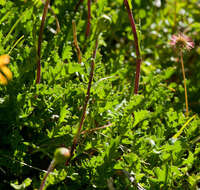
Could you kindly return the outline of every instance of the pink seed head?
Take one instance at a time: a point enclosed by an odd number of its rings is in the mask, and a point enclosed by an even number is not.
[[[191,38],[190,38],[187,36],[181,33],[177,34],[179,35],[172,35],[171,42],[170,40],[170,45],[174,47],[174,48],[181,49],[192,50],[190,49],[194,48],[194,43]]]

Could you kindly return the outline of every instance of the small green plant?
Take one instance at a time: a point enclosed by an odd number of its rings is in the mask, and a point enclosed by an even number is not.
[[[65,1],[61,0],[51,1],[48,6],[49,12],[46,17],[42,35],[40,60],[42,67],[41,82],[35,85],[35,72],[37,68],[37,42],[46,0],[32,0],[6,1],[2,0],[0,4],[0,51],[1,55],[9,54],[12,64],[7,65],[4,61],[0,66],[9,67],[13,79],[9,80],[4,71],[0,71],[7,81],[7,85],[0,85],[0,172],[1,178],[0,189],[70,189],[74,190],[83,189],[87,190],[96,189],[102,190],[143,189],[149,190],[154,189],[182,189],[193,190],[199,188],[200,176],[199,158],[200,150],[200,125],[199,110],[200,88],[198,84],[200,80],[200,50],[198,46],[185,55],[182,49],[182,63],[179,50],[177,55],[182,66],[184,62],[187,79],[190,117],[186,117],[183,108],[185,86],[180,83],[180,78],[175,67],[178,60],[173,54],[174,49],[166,43],[173,32],[180,30],[186,32],[198,45],[200,40],[200,29],[199,25],[200,15],[199,2],[194,0],[189,3],[170,0],[166,1],[156,1],[94,0],[90,0],[90,28],[89,35],[86,39],[86,31],[88,23],[88,1],[79,0],[75,1]],[[138,75],[141,71],[140,81],[136,79],[135,72],[138,68],[139,58],[143,59]],[[194,47],[190,40],[185,40],[186,49]],[[137,44],[142,49],[138,58],[137,52]],[[60,32],[56,30],[59,22]],[[175,42],[181,37],[176,35]],[[137,95],[133,90],[137,89]]]

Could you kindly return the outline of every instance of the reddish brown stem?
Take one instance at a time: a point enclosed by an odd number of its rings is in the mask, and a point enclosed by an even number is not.
[[[41,55],[41,50],[42,38],[44,27],[44,25],[46,17],[48,10],[48,6],[50,2],[50,0],[46,0],[45,5],[43,10],[43,14],[41,23],[39,35],[38,42],[38,46],[37,57],[38,55],[37,60],[37,73],[36,84],[39,84],[40,83],[41,75],[41,65],[40,61]]]
[[[73,156],[75,150],[77,145],[77,143],[79,139],[80,133],[81,135],[81,130],[83,126],[83,124],[85,120],[86,113],[87,107],[89,100],[90,96],[90,92],[93,79],[94,73],[95,62],[96,54],[98,47],[98,39],[97,37],[95,45],[95,49],[94,49],[92,58],[91,67],[90,76],[88,84],[87,92],[84,105],[82,113],[81,119],[78,130],[75,136],[74,135],[73,143],[71,149],[71,155],[69,159],[67,160],[66,164],[67,166],[69,162]]]
[[[43,190],[44,189],[47,178],[52,171],[54,170],[55,164],[55,160],[52,160],[51,164],[50,164],[46,174],[43,179],[41,183],[40,188],[39,190]]]
[[[58,19],[55,13],[51,7],[49,3],[48,7],[51,12],[53,15],[56,21],[56,25],[57,29],[56,27],[56,33],[59,33],[60,31],[60,24]],[[42,0],[42,2],[45,6],[45,4],[44,0]]]
[[[91,130],[86,130],[81,132],[81,134],[84,134],[94,132],[101,129],[104,129],[113,125],[112,123],[99,127],[90,129]]]
[[[140,73],[140,69],[142,60],[141,58],[139,46],[137,34],[136,28],[134,20],[129,4],[127,0],[124,0],[124,3],[126,7],[128,14],[130,22],[132,29],[134,39],[134,43],[136,51],[136,57],[137,55],[136,62],[136,72],[135,79],[134,90],[134,94],[138,94],[139,85]]]
[[[86,33],[86,37],[89,37],[90,32],[91,20],[91,0],[88,0],[87,4],[88,8],[88,15],[87,24]]]

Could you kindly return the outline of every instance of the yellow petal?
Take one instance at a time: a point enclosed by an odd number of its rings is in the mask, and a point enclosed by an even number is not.
[[[13,79],[12,78],[12,73],[8,67],[4,66],[0,67],[1,70],[7,78],[9,80]]]
[[[5,85],[7,84],[7,80],[4,76],[4,75],[0,73],[0,84]]]
[[[5,55],[1,55],[0,58],[0,67],[2,65],[9,64],[10,60],[10,56],[6,54]]]

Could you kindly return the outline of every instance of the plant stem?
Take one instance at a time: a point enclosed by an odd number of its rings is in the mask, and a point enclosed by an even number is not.
[[[78,58],[78,63],[81,64],[82,60],[82,54],[80,48],[78,44],[77,37],[76,24],[74,20],[72,20],[73,34],[74,41],[74,45],[76,49]]]
[[[60,31],[60,26],[59,21],[55,13],[51,7],[49,3],[48,7],[51,12],[53,15],[56,21],[56,25],[57,29],[56,27],[56,33],[59,33]],[[42,2],[45,6],[45,4],[44,0],[42,0]]]
[[[24,37],[24,35],[22,35],[14,44],[11,48],[8,53],[8,55],[11,54],[12,51],[17,45]]]
[[[87,24],[86,33],[86,37],[89,37],[90,32],[91,20],[91,0],[88,0],[87,4],[88,8],[88,15]]]
[[[36,84],[39,84],[40,83],[41,75],[41,65],[40,61],[41,55],[41,50],[42,38],[44,27],[45,20],[48,10],[48,6],[50,2],[50,0],[46,0],[45,5],[43,10],[43,14],[41,23],[39,35],[38,42],[38,46],[37,57],[38,55],[37,60],[37,73]]]
[[[88,84],[87,92],[84,105],[81,118],[80,122],[79,127],[75,136],[74,135],[73,143],[71,149],[71,153],[69,154],[71,154],[70,158],[66,161],[66,165],[68,165],[69,162],[73,156],[74,152],[76,148],[77,143],[79,139],[79,137],[81,133],[81,129],[82,129],[86,114],[86,111],[90,96],[90,92],[93,79],[94,73],[95,62],[96,54],[98,47],[98,36],[95,43],[95,49],[94,49],[92,58],[91,67],[90,76]]]
[[[142,60],[141,58],[139,46],[137,34],[136,28],[134,20],[129,4],[127,0],[124,0],[124,3],[126,7],[128,14],[130,22],[132,29],[134,39],[134,43],[136,51],[136,57],[137,55],[136,62],[136,72],[135,79],[134,90],[134,94],[138,94],[139,85],[140,73],[140,69]]]
[[[50,164],[46,174],[43,179],[41,183],[40,188],[39,190],[43,190],[44,189],[46,180],[48,176],[53,170],[56,164],[55,165],[55,160],[53,159]]]
[[[188,100],[187,91],[186,80],[184,66],[183,61],[183,57],[182,50],[180,50],[180,55],[181,61],[182,71],[184,82],[185,96],[186,111],[186,115],[187,117],[189,112],[188,109]]]

